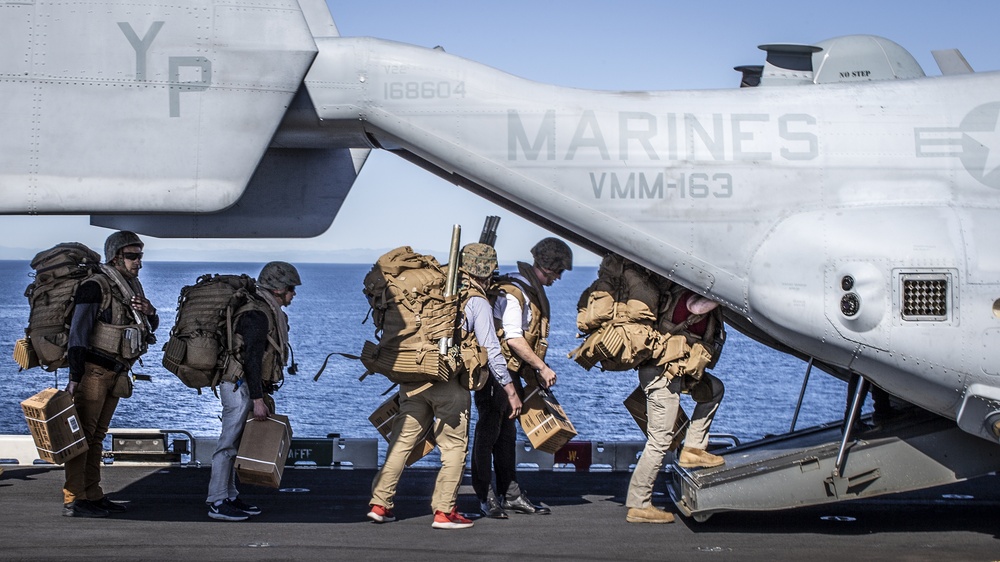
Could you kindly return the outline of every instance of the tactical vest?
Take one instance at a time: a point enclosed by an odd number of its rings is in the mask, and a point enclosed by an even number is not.
[[[662,336],[661,340],[664,348],[659,357],[657,365],[664,367],[666,375],[671,377],[688,375],[698,381],[706,369],[715,366],[725,340],[724,324],[721,307],[717,307],[707,314],[697,315],[692,314],[687,310],[686,303],[695,293],[681,286],[675,286],[663,294],[656,328]]]
[[[126,296],[118,285],[102,272],[97,272],[86,282],[95,282],[100,286],[102,297],[98,318],[90,335],[89,347],[102,353],[129,367],[142,355],[147,352],[149,331],[146,321],[139,322],[137,316],[142,314],[132,309],[130,296]],[[111,322],[105,322],[101,319],[110,306]]]
[[[486,349],[479,344],[474,332],[466,331],[465,326],[464,308],[469,299],[476,296],[484,298],[489,303],[488,295],[478,286],[470,281],[463,274],[463,282],[459,293],[461,316],[459,324],[461,326],[460,331],[459,356],[456,361],[460,361],[462,366],[458,371],[459,384],[470,391],[480,390],[489,379],[488,356]]]
[[[505,293],[515,297],[522,308],[529,306],[531,317],[528,328],[522,334],[527,343],[538,357],[544,361],[548,346],[550,308],[544,289],[538,282],[531,265],[524,262],[518,262],[519,273],[527,280],[527,284],[521,279],[508,275],[500,276],[495,282],[491,291],[497,294],[496,298],[503,298]],[[510,350],[505,337],[502,319],[494,318],[502,351],[510,371],[519,373],[526,364]]]
[[[663,334],[670,334],[681,333],[688,339],[689,345],[699,342],[709,345],[719,336],[718,332],[723,323],[722,310],[719,306],[707,314],[699,315],[694,315],[687,310],[686,301],[697,294],[681,286],[675,285],[669,290],[668,297],[661,305],[661,310],[657,322],[657,329]],[[678,308],[679,303],[685,303],[684,307]]]
[[[262,360],[261,377],[266,393],[268,388],[275,389],[279,388],[283,382],[285,367],[288,361],[288,332],[283,333],[279,328],[278,314],[285,314],[280,308],[276,309],[266,301],[267,297],[258,295],[258,298],[251,299],[234,313],[233,328],[237,324],[240,317],[245,313],[256,310],[265,314],[268,323],[267,344]],[[242,336],[234,331],[233,336],[233,356],[224,365],[222,380],[232,382],[242,379],[244,375],[243,367],[245,348]],[[265,290],[258,287],[258,293]]]

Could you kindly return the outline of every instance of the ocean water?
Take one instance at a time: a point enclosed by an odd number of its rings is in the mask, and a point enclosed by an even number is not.
[[[288,311],[295,359],[300,369],[297,375],[287,375],[285,384],[275,396],[278,412],[289,415],[296,437],[323,437],[332,433],[358,438],[379,438],[367,418],[385,398],[381,395],[391,384],[377,374],[358,381],[365,368],[358,362],[334,355],[318,382],[312,378],[329,352],[359,353],[366,339],[373,339],[374,327],[367,318],[368,306],[360,287],[371,264],[302,264],[297,266],[304,281]],[[159,311],[162,323],[157,333],[159,341],[134,370],[152,377],[151,381],[138,381],[132,398],[121,401],[111,427],[184,429],[197,436],[218,436],[220,403],[209,390],[199,395],[161,366],[162,346],[173,323],[179,289],[207,273],[247,273],[256,276],[262,263],[149,262],[139,274],[148,296]],[[640,440],[644,437],[621,403],[637,385],[636,372],[587,372],[566,356],[576,346],[575,307],[580,294],[596,276],[596,267],[577,267],[548,289],[553,314],[548,361],[560,377],[554,391],[576,428],[579,440]],[[726,394],[711,431],[733,435],[742,441],[788,431],[806,368],[805,362],[766,348],[731,329],[723,355],[713,372],[726,383]],[[49,373],[37,368],[20,372],[12,357],[13,343],[23,335],[29,310],[23,291],[31,279],[28,261],[0,261],[0,351],[0,385],[0,434],[28,434],[19,403],[47,386],[65,387],[68,371]],[[801,428],[842,418],[847,385],[817,369],[812,372],[797,426]],[[682,405],[689,414],[694,406],[685,396]]]

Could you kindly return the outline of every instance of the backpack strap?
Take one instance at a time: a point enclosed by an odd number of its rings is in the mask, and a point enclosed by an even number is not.
[[[325,358],[321,366],[316,374],[314,375],[313,380],[317,381],[327,366],[329,359],[334,355],[339,355],[352,360],[361,360],[361,356],[340,352],[330,352]],[[365,373],[364,377],[365,376],[372,373]]]
[[[517,278],[507,275],[503,275],[497,278],[496,283],[497,288],[507,294],[514,296],[522,308],[526,305],[526,297],[524,293],[525,288],[523,284],[518,282]]]
[[[671,335],[677,334],[678,332],[687,330],[690,326],[695,324],[699,322],[707,316],[707,314],[691,314],[685,321],[680,324],[674,325],[667,333]]]
[[[110,280],[98,269],[95,269],[93,273],[88,277],[84,279],[80,284],[93,281],[100,287],[102,297],[101,298],[100,309],[101,313],[111,306],[111,302],[113,297]]]
[[[276,328],[275,324],[276,320],[272,315],[274,311],[269,305],[253,295],[252,294],[246,303],[237,309],[235,313],[231,313],[232,308],[227,306],[227,315],[232,314],[231,317],[227,316],[227,335],[230,339],[230,349],[232,352],[232,339],[231,335],[236,323],[241,315],[247,312],[254,310],[260,311],[264,313],[268,320],[269,326],[267,337],[267,341],[269,345],[279,356],[283,356],[283,349],[279,342],[274,339],[270,333],[272,327]]]
[[[533,266],[525,262],[517,262],[518,268],[523,279],[511,278],[527,291],[535,304],[541,311],[544,318],[550,318],[550,305],[544,288],[538,280],[533,270]],[[527,284],[525,287],[525,280]]]
[[[136,290],[124,277],[121,272],[109,265],[105,264],[100,264],[100,271],[117,287],[122,297],[122,302],[125,307],[131,314],[135,320],[137,325],[142,326],[147,334],[152,332],[151,326],[146,316],[140,313],[131,306],[131,299],[135,296],[141,296],[141,290]]]

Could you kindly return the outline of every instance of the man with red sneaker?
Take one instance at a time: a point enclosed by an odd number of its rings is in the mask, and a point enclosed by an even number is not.
[[[469,390],[461,385],[457,376],[446,382],[400,383],[400,404],[385,462],[375,478],[368,518],[377,523],[388,523],[396,520],[393,510],[396,488],[407,458],[422,436],[431,428],[434,439],[441,452],[441,464],[431,502],[434,515],[432,527],[438,529],[462,529],[472,527],[473,522],[458,512],[456,502],[468,451],[468,425],[471,403]],[[494,373],[506,369],[493,321],[492,309],[485,294],[489,279],[497,267],[496,251],[487,244],[473,243],[462,248],[460,263],[464,296],[462,336],[474,335],[479,346],[488,350],[491,360],[488,367]],[[520,409],[520,400],[515,404]]]

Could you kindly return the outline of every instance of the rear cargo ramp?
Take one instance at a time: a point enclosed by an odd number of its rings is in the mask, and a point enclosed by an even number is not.
[[[1000,446],[971,435],[959,429],[954,422],[915,409],[884,427],[862,431],[848,447],[842,474],[836,475],[835,464],[842,434],[840,423],[823,425],[734,447],[724,452],[725,465],[708,469],[686,469],[674,464],[669,487],[672,498],[680,511],[700,522],[707,520],[712,514],[725,511],[768,511],[865,498],[952,483],[986,474],[1000,468]]]

